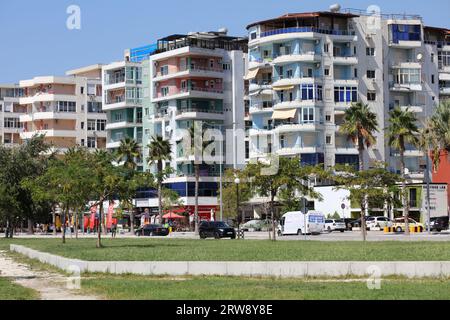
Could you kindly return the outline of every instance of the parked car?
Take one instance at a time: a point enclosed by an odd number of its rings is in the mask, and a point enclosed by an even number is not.
[[[352,222],[353,224],[356,220],[357,219],[349,218],[346,218],[342,219],[344,222],[346,226],[346,231],[351,231],[352,229]]]
[[[199,235],[201,239],[205,239],[209,237],[213,237],[217,239],[226,238],[236,239],[236,233],[235,229],[231,227],[223,221],[217,221],[215,222],[205,221],[200,223],[199,230]]]
[[[149,224],[139,227],[135,232],[136,236],[167,236],[169,233],[169,229],[164,227],[164,226],[157,224]]]
[[[405,230],[405,217],[400,217],[402,218],[398,218],[394,219],[394,223],[393,226],[395,228],[396,232],[404,232]],[[409,226],[412,227],[420,227],[422,231],[423,230],[425,229],[423,224],[419,223],[413,219],[409,218],[408,220],[409,222]]]
[[[346,225],[344,220],[340,219],[329,219],[325,220],[325,227],[324,231],[328,232],[330,233],[334,231],[345,232],[346,228]]]
[[[298,211],[299,212],[289,212],[283,215],[278,226],[278,236],[289,235],[314,234],[319,234],[323,232],[325,225],[325,218],[323,214],[319,212],[313,211],[309,211],[305,216],[302,212]]]
[[[368,229],[374,228],[378,228],[383,229],[386,227],[392,227],[393,223],[392,222],[388,217],[380,216],[370,216],[372,217],[368,217],[366,221],[366,225]]]
[[[271,227],[271,224],[269,220],[251,220],[242,225],[241,229],[245,231],[251,231],[249,230],[256,231],[264,231],[269,230],[267,229]]]
[[[361,226],[361,218],[359,218],[355,220],[350,223],[352,229],[355,228],[360,228]],[[366,218],[365,216],[366,222],[369,217],[370,219],[370,216],[366,216]],[[367,222],[366,224],[367,227]]]
[[[435,217],[430,219],[431,221],[430,220],[431,231],[435,231],[440,232],[443,230],[445,230],[449,229],[449,218],[448,216],[444,216],[442,217]]]

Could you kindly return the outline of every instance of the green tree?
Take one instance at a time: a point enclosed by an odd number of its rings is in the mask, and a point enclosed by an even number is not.
[[[163,213],[162,206],[162,185],[165,179],[169,176],[172,168],[168,167],[163,171],[163,163],[166,161],[171,161],[171,145],[169,141],[164,139],[159,136],[155,136],[157,137],[153,137],[148,147],[149,150],[148,157],[149,164],[156,164],[157,172],[155,176],[158,189],[158,203],[159,213],[162,217]]]
[[[239,199],[240,203],[246,202],[251,198],[252,192],[251,187],[250,178],[245,170],[226,169],[223,178],[222,196],[223,204],[223,212],[222,214],[224,218],[228,218],[239,220],[235,218],[237,218],[239,214],[237,206],[237,187],[235,181],[236,176],[240,179],[241,183],[239,185]],[[220,190],[218,196],[218,201],[220,201]]]
[[[359,158],[359,170],[364,170],[364,157],[363,155],[366,148],[369,148],[376,143],[376,139],[373,133],[378,132],[378,123],[376,114],[369,109],[369,106],[359,102],[353,104],[345,111],[344,124],[341,125],[340,132],[346,135],[348,139],[358,146]]]
[[[133,139],[128,137],[120,141],[120,145],[117,151],[117,158],[119,163],[123,163],[123,166],[132,170],[135,170],[137,166],[137,162],[141,157],[141,150],[138,143]]]
[[[431,145],[433,153],[433,161],[436,170],[440,164],[440,156],[442,151],[447,151],[445,152],[450,153],[450,101],[445,101],[440,103],[435,112],[431,118],[429,122],[429,126],[430,134],[429,139],[431,139]]]
[[[402,193],[403,214],[405,218],[405,233],[409,236],[409,224],[408,220],[409,216],[409,202],[406,188],[405,169],[406,171],[404,152],[405,154],[407,144],[418,145],[419,141],[418,136],[419,132],[416,124],[417,120],[413,112],[407,110],[403,110],[399,107],[397,107],[390,112],[389,125],[386,131],[389,145],[399,151],[400,159],[400,168],[402,180]]]
[[[393,195],[398,189],[396,185],[398,181],[402,181],[399,175],[389,172],[384,165],[378,165],[376,168],[362,171],[353,168],[349,166],[343,166],[336,168],[334,172],[330,175],[336,184],[335,189],[344,189],[350,191],[350,195],[349,200],[353,203],[359,203],[361,212],[361,229],[363,241],[366,241],[367,233],[364,216],[366,207],[365,203],[369,203],[369,199],[377,199],[378,203],[392,202]]]

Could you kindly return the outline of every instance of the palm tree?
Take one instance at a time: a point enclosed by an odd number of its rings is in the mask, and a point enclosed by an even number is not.
[[[404,154],[406,149],[406,144],[420,145],[418,136],[419,132],[418,128],[416,124],[417,120],[415,114],[407,109],[403,110],[399,107],[397,107],[390,112],[389,125],[386,132],[389,145],[399,151],[400,159],[400,166],[402,181],[402,192],[403,214],[405,221],[405,233],[409,236],[409,206],[408,197],[406,193],[405,164]]]
[[[118,149],[116,153],[118,163],[123,163],[124,168],[130,170],[128,179],[132,180],[134,174],[137,167],[137,160],[141,158],[141,150],[139,144],[132,138],[127,137],[122,140]],[[126,201],[130,215],[130,233],[134,235],[134,215],[133,204],[130,199]]]
[[[359,158],[359,170],[364,171],[364,152],[366,148],[369,148],[376,143],[376,139],[373,133],[378,132],[378,125],[377,116],[374,112],[370,111],[369,106],[359,102],[351,105],[345,112],[344,122],[340,128],[340,132],[346,135],[348,139],[358,146]],[[364,242],[366,239],[366,231],[365,214],[368,204],[368,200],[366,196],[361,205],[361,227]]]
[[[127,169],[135,170],[137,166],[137,160],[140,159],[141,155],[139,144],[135,140],[131,138],[127,137],[121,141],[120,145],[117,151],[118,162],[123,162],[124,167],[129,168]]]
[[[440,156],[442,151],[446,152],[450,155],[450,101],[444,101],[437,107],[435,114],[431,118],[429,123],[430,129],[433,133],[434,138],[433,151],[433,157],[435,169],[439,168],[440,160]]]
[[[148,146],[149,150],[148,158],[149,164],[156,164],[157,168],[157,173],[156,178],[157,176],[158,192],[158,198],[159,214],[163,217],[162,210],[162,184],[164,179],[163,168],[163,162],[167,161],[171,161],[171,145],[169,141],[162,138],[162,137],[158,136],[153,138]]]
[[[195,156],[194,165],[195,187],[195,198],[194,221],[194,228],[195,234],[199,234],[199,206],[198,202],[199,198],[199,189],[200,167],[201,161],[197,157],[198,155],[196,143],[197,139],[195,135],[196,130],[195,126],[202,122],[194,122],[194,126],[189,129],[193,148],[193,155]],[[200,152],[202,157],[203,151],[206,147],[212,143],[212,141],[205,141],[202,139]],[[203,133],[203,128],[200,127],[199,133],[203,137],[204,131]]]
[[[363,155],[366,148],[369,148],[376,143],[376,139],[373,133],[378,132],[378,126],[377,115],[369,109],[368,104],[367,106],[359,102],[351,105],[352,106],[345,111],[344,123],[340,128],[340,132],[346,135],[349,140],[358,145],[359,157],[359,170],[364,171],[364,160]]]

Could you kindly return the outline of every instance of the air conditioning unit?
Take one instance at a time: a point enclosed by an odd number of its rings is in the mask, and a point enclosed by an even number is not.
[[[321,64],[319,63],[317,63],[316,66],[316,68],[320,68]]]

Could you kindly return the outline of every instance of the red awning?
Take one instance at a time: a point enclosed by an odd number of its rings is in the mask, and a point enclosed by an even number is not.
[[[178,215],[174,213],[169,213],[165,215],[161,218],[166,219],[183,219],[186,217]]]

